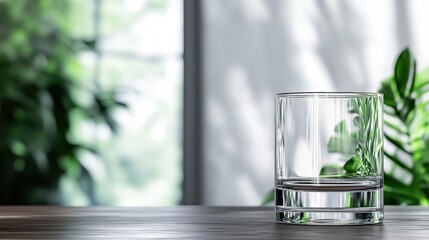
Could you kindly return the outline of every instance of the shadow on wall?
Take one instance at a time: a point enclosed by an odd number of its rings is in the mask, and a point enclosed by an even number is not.
[[[410,44],[409,16],[407,14],[407,3],[402,1],[377,1],[371,6],[360,1],[263,1],[259,0],[225,1],[203,1],[204,31],[203,53],[204,57],[204,123],[204,174],[205,190],[203,194],[203,203],[209,205],[259,205],[263,196],[273,187],[274,159],[274,93],[288,91],[375,91],[383,78],[390,75],[395,54],[406,45]]]

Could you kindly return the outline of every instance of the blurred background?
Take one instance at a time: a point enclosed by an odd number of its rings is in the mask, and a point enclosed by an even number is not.
[[[378,91],[382,80],[392,76],[396,56],[408,45],[418,61],[417,71],[429,66],[429,31],[427,27],[429,2],[424,0],[375,0],[370,2],[354,0],[345,1],[337,0],[216,0],[0,0],[0,204],[49,204],[72,205],[159,206],[185,204],[224,205],[259,205],[264,195],[272,189],[274,176],[274,93],[290,91]]]

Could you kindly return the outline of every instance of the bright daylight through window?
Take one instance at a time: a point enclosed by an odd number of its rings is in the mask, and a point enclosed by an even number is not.
[[[178,204],[181,198],[182,164],[182,130],[183,40],[183,2],[179,0],[92,0],[70,0],[75,22],[71,27],[76,36],[86,39],[94,39],[97,47],[95,52],[89,51],[79,55],[78,62],[83,65],[82,80],[89,88],[100,88],[106,91],[114,89],[118,94],[118,98],[128,106],[114,110],[113,118],[117,123],[116,133],[110,131],[107,126],[99,125],[89,121],[79,123],[75,129],[72,137],[84,143],[96,144],[99,154],[82,153],[80,157],[95,181],[93,201],[97,204],[108,205],[140,206],[149,205],[171,205]],[[71,180],[63,179],[60,187],[68,200],[65,204],[77,205],[88,204],[89,200]],[[85,101],[83,93],[80,100]]]

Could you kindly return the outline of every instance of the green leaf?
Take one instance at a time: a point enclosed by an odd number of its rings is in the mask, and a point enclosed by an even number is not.
[[[262,201],[261,205],[266,205],[273,202],[274,200],[274,189],[272,190],[265,195]]]
[[[419,203],[419,198],[414,195],[413,194],[406,191],[403,191],[395,189],[394,188],[389,186],[385,186],[384,189],[384,193],[385,201],[392,199],[394,200],[394,204],[398,204],[406,202],[408,204],[415,205]]]
[[[410,154],[409,149],[408,151],[404,145],[407,143],[403,143],[398,139],[397,139],[394,137],[392,137],[386,134],[384,134],[385,138],[399,149],[405,152],[406,153]]]
[[[339,175],[344,174],[344,171],[342,167],[338,165],[334,164],[325,164],[322,168],[320,172],[320,176],[335,175]]]
[[[351,113],[359,113],[359,107],[357,102],[356,99],[353,99],[349,100],[347,104],[348,106],[348,111]]]
[[[348,160],[344,166],[344,170],[348,173],[354,173],[352,174],[358,173],[356,174],[361,174],[362,169],[363,165],[362,160],[358,157],[352,157],[352,158]]]
[[[126,108],[128,108],[128,104],[124,102],[116,100],[113,100],[114,104],[115,105],[119,107]],[[114,105],[113,107],[115,107]]]
[[[390,160],[403,169],[409,172],[410,173],[412,173],[413,172],[411,168],[409,167],[404,163],[396,156],[385,151],[384,153]]]
[[[393,117],[397,117],[398,116],[397,114],[397,110],[394,108],[390,107],[386,105],[384,105],[383,111],[384,113],[389,115]]]
[[[93,39],[89,39],[91,40],[83,40],[81,41],[85,47],[89,50],[93,50],[92,51],[96,50],[97,44],[97,40]]]
[[[427,68],[423,70],[416,74],[414,89],[416,91],[420,90],[426,86],[429,85],[429,68]],[[428,91],[424,91],[425,94]]]
[[[356,127],[360,127],[359,128],[363,126],[363,120],[361,116],[357,116],[353,119],[353,123]]]
[[[342,134],[340,135],[334,136],[330,138],[327,145],[328,151],[328,152],[333,153],[338,153],[347,155],[351,155],[355,154],[356,150],[357,143],[355,138],[350,134]]]
[[[407,125],[408,125],[412,124],[409,122],[414,118],[416,105],[415,103],[415,99],[409,97],[405,97],[402,99],[401,118]]]
[[[389,128],[394,129],[397,133],[402,134],[407,134],[406,130],[404,129],[400,126],[396,124],[394,124],[389,121],[385,119],[384,122],[384,124],[388,126]]]
[[[345,133],[347,132],[346,125],[345,121],[344,120],[342,121],[338,124],[337,125],[334,129],[334,131],[337,133],[341,133],[339,134]]]
[[[393,77],[383,81],[381,87],[379,91],[380,92],[384,94],[384,104],[393,108],[396,108],[396,104],[394,92],[392,85],[393,81]]]
[[[399,56],[395,66],[395,81],[399,95],[403,98],[404,97],[409,97],[413,89],[416,71],[416,62],[410,50],[407,47]]]
[[[401,189],[406,191],[410,187],[408,186],[402,182],[401,182],[395,178],[392,174],[388,173],[384,173],[384,182],[385,184],[398,190]]]

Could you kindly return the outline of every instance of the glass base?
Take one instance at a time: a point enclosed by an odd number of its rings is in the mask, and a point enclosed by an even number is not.
[[[380,223],[384,220],[383,203],[383,188],[376,188],[347,191],[315,191],[290,189],[280,188],[276,188],[276,219],[278,223],[301,224],[324,225],[359,225]]]
[[[286,211],[277,209],[276,214],[276,219],[278,223],[297,224],[320,225],[358,225],[375,224],[380,223],[384,220],[384,215],[383,210],[375,210],[369,209],[367,210],[358,208],[360,209],[336,209],[338,210],[330,209],[318,209],[320,210],[312,209],[295,209],[292,211]]]

